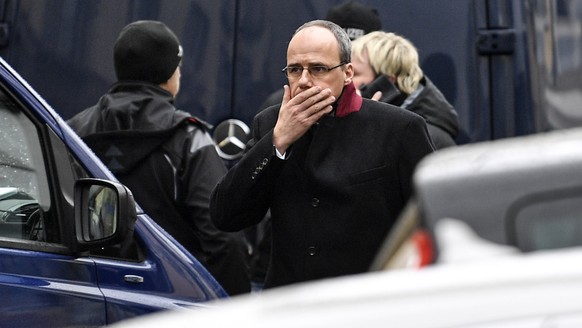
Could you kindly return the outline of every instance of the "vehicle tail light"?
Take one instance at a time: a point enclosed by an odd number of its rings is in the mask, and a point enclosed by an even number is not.
[[[399,245],[390,258],[383,267],[382,270],[405,269],[420,269],[434,262],[435,254],[433,243],[431,235],[426,230],[417,228],[412,231],[406,240],[405,240]]]
[[[415,250],[416,254],[416,260],[411,267],[421,268],[433,263],[435,254],[432,240],[430,234],[426,230],[422,229],[417,229],[411,237],[411,242]]]

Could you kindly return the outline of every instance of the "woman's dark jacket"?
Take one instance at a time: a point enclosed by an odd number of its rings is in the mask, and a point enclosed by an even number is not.
[[[399,104],[401,107],[411,111],[425,118],[430,135],[436,148],[439,149],[456,145],[455,139],[457,138],[459,131],[459,125],[457,112],[454,108],[446,99],[437,87],[425,76],[420,83],[421,88],[419,93],[414,93],[405,100],[403,104]]]
[[[264,218],[267,209],[271,209],[272,231],[272,254],[265,283],[266,288],[317,279],[364,272],[368,270],[381,244],[412,193],[412,174],[419,161],[433,150],[424,119],[413,113],[387,104],[360,98],[351,83],[345,88],[334,115],[325,116],[303,136],[290,147],[287,160],[280,160],[274,153],[273,130],[278,116],[279,106],[270,107],[256,115],[253,126],[253,136],[245,155],[227,174],[214,190],[211,202],[211,215],[217,227],[226,231],[237,231],[256,224]]]
[[[189,114],[175,109],[172,94],[152,84],[139,82],[119,82],[109,92],[100,98],[98,103],[73,117],[68,123],[86,142],[122,183],[129,187],[138,203],[153,219],[196,257],[213,275],[229,294],[237,294],[250,291],[247,257],[242,234],[232,234],[219,231],[212,223],[209,213],[209,200],[212,189],[226,172],[226,167],[217,152],[204,124]]]

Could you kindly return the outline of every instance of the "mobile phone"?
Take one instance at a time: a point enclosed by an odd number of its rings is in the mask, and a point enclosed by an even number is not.
[[[366,98],[371,99],[374,94],[378,91],[382,92],[382,95],[379,101],[389,103],[401,94],[399,90],[389,79],[387,75],[381,74],[383,75],[378,76],[374,81],[369,84],[362,86],[360,90],[362,97]]]

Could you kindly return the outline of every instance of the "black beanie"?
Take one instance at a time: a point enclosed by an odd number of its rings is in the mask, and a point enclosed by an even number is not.
[[[131,23],[122,29],[114,47],[114,65],[116,74],[118,80],[130,80],[145,81],[157,84],[161,84],[169,80],[182,60],[182,48],[176,35],[162,22],[144,20]]]
[[[345,29],[351,40],[353,40],[371,32],[381,30],[382,26],[378,11],[376,9],[354,1],[348,1],[329,9],[326,19],[336,24]]]

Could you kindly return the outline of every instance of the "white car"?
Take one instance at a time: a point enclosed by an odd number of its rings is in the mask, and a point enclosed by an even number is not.
[[[178,312],[167,312],[121,322],[113,327],[125,328],[170,327],[202,327],[297,328],[410,327],[434,328],[441,327],[494,328],[567,328],[582,327],[582,248],[572,248],[567,250],[543,251],[524,255],[508,254],[494,259],[433,266],[420,270],[403,270],[376,272],[297,285],[264,291],[258,294],[237,297],[218,303],[209,303],[209,308]]]
[[[438,244],[434,243],[436,225],[444,218],[455,218],[469,226],[480,238],[502,245],[511,246],[524,252],[582,246],[582,164],[582,129],[578,128],[443,149],[425,158],[414,173],[414,185],[416,197],[412,200],[387,238],[371,269],[378,270],[405,267],[420,267],[434,263],[451,262],[452,258],[443,256]],[[479,258],[483,255],[479,252],[465,252],[465,256]]]
[[[374,272],[289,286],[222,301],[207,303],[208,307],[191,311],[166,313],[120,323],[118,327],[191,327],[214,327],[341,328],[345,327],[500,328],[549,328],[582,327],[582,213],[582,129],[577,129],[447,149],[428,156],[415,173],[416,198],[403,213],[372,268]],[[416,238],[418,230],[427,232],[430,240]],[[436,246],[434,255],[422,248],[431,244]],[[425,263],[432,256],[433,260],[421,270],[411,268]],[[408,269],[381,271],[396,267]]]

